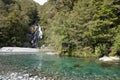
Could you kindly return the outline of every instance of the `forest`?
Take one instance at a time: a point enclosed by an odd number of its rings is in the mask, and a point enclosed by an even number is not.
[[[42,26],[43,34],[43,38],[39,43],[39,47],[43,45],[58,52],[61,56],[64,55],[68,56],[81,57],[97,56],[98,57],[102,56],[107,55],[111,56],[120,55],[120,0],[48,0],[48,2],[43,5],[40,5],[36,3],[32,0],[0,0],[0,47],[9,46],[11,46],[16,47],[14,46],[24,47],[25,43],[29,42],[29,39],[26,37],[27,33],[30,33],[30,26],[31,26],[37,22],[38,23]]]

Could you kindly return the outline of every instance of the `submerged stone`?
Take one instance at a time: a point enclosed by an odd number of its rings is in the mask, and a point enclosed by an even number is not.
[[[81,67],[79,64],[75,64],[74,67]]]

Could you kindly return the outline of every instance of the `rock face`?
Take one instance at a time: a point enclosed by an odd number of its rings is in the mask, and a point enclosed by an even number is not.
[[[42,30],[41,26],[37,25],[34,25],[33,27],[34,29],[32,33],[31,34],[31,40],[32,38],[31,43],[33,48],[37,48],[38,47],[38,43],[42,38],[43,33]]]
[[[98,59],[101,61],[119,61],[120,59],[120,58],[116,56],[112,57],[109,57],[105,56]]]

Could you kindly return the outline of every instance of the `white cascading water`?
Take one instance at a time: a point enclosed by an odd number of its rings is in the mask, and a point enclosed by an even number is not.
[[[38,25],[37,27],[37,31],[36,29],[32,34],[32,39],[31,43],[33,48],[37,48],[38,47],[38,43],[42,38],[43,33],[41,28],[42,27]]]

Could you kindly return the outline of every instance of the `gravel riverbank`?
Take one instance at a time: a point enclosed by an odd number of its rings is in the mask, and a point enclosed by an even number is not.
[[[5,75],[0,75],[0,80],[56,80],[50,77],[42,77],[30,74],[25,74],[14,72],[12,73],[8,73]]]

